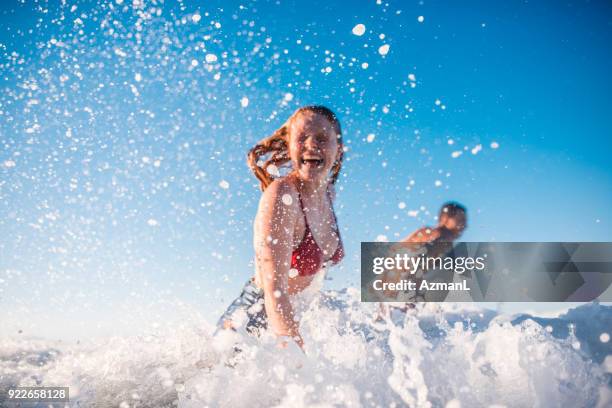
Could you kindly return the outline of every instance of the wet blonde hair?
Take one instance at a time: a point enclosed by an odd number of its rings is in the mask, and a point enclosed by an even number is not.
[[[247,163],[259,181],[262,192],[273,182],[274,177],[268,170],[270,165],[274,165],[278,168],[290,161],[288,146],[289,142],[289,131],[292,121],[300,114],[306,112],[310,112],[322,115],[331,122],[337,133],[337,140],[340,151],[338,158],[331,169],[332,173],[331,183],[336,183],[341,169],[343,156],[341,129],[340,124],[335,114],[329,108],[318,105],[311,105],[302,107],[296,110],[284,124],[271,135],[258,142],[249,152],[247,158]],[[262,163],[259,162],[267,154],[271,155]]]

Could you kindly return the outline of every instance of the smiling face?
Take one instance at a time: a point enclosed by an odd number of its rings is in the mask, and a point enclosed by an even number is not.
[[[302,111],[291,122],[289,128],[289,153],[293,167],[300,179],[306,182],[313,182],[320,183],[326,180],[339,154],[341,148],[336,127],[324,115],[309,111]]]

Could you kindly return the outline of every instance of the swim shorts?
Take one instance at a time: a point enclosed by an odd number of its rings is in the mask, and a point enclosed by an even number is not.
[[[261,331],[267,329],[267,316],[264,304],[264,291],[260,288],[251,279],[246,282],[243,288],[240,295],[230,304],[217,323],[217,330],[231,328],[237,330],[236,324],[243,324],[248,333],[257,336],[261,335]],[[242,323],[244,321],[244,315],[239,317],[238,314],[246,313],[246,322]]]

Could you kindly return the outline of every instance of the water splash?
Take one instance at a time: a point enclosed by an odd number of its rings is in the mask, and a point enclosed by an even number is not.
[[[296,346],[278,350],[272,335],[266,334],[258,340],[241,333],[224,332],[212,337],[212,327],[196,320],[146,336],[113,338],[109,340],[73,345],[36,340],[26,341],[3,340],[0,344],[1,387],[38,384],[70,386],[71,406],[99,404],[105,406],[164,406],[197,407],[205,406],[236,407],[390,406],[441,407],[449,403],[464,406],[596,406],[601,393],[607,392],[606,374],[598,364],[572,345],[578,340],[574,334],[558,340],[543,326],[530,319],[514,324],[504,315],[474,324],[481,312],[430,306],[406,313],[396,313],[383,320],[375,321],[377,306],[359,303],[356,289],[339,292],[325,292],[303,307],[301,329],[306,345],[305,355]]]

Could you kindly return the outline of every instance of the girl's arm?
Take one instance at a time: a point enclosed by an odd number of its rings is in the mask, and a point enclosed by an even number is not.
[[[294,319],[293,310],[289,300],[288,285],[288,275],[293,247],[293,236],[297,217],[299,216],[297,191],[286,179],[280,179],[274,181],[263,193],[259,206],[255,224],[254,242],[256,258],[256,265],[264,292],[265,308],[270,326],[276,335],[292,337],[302,348],[303,342],[298,330],[299,325]]]

